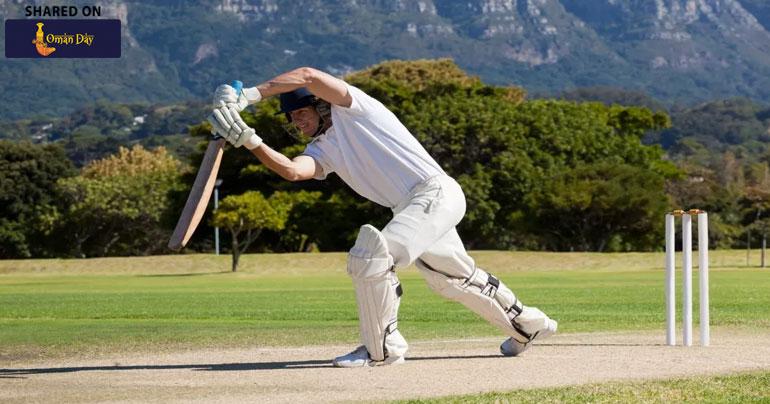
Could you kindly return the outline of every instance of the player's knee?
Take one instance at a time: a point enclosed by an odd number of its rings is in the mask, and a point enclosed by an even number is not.
[[[360,279],[381,277],[393,267],[393,259],[389,252],[387,242],[381,232],[374,227],[367,224],[360,228],[358,236],[354,245],[349,252],[347,270],[349,275],[355,279]]]
[[[417,258],[410,255],[410,252],[407,246],[402,243],[386,237],[389,252],[393,259],[394,266],[397,268],[403,268],[409,266]]]
[[[421,258],[417,258],[414,263],[422,277],[423,277],[431,290],[446,298],[453,300],[457,300],[458,294],[456,288],[453,287],[454,280],[437,271]]]

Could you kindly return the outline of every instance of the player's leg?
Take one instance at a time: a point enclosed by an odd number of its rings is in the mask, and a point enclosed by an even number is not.
[[[363,345],[349,354],[335,358],[334,365],[344,367],[371,366],[380,364],[401,363],[408,346],[397,328],[397,314],[401,289],[394,269],[408,265],[427,248],[458,223],[464,214],[465,202],[461,189],[453,179],[444,176],[433,178],[416,187],[402,205],[394,209],[394,217],[381,232],[368,224],[361,228],[355,245],[348,256],[348,271],[354,282],[359,313],[361,337]]]
[[[475,265],[474,261],[466,252],[457,232],[453,229],[432,246],[416,260],[415,264],[432,289],[443,296],[461,303],[500,329],[511,337],[501,345],[501,351],[504,355],[513,356],[517,355],[527,348],[533,339],[546,337],[556,332],[557,323],[535,307],[525,306],[503,282]]]
[[[385,227],[382,232],[385,237],[397,268],[405,267],[409,265],[458,224],[465,214],[466,203],[462,189],[456,181],[448,176],[440,176],[431,179],[417,187],[406,201],[394,209],[394,217]]]
[[[406,342],[397,329],[397,315],[401,293],[401,287],[393,266],[393,260],[388,251],[386,241],[380,232],[372,226],[366,225],[361,227],[354,247],[350,250],[347,270],[354,283],[359,314],[359,321],[362,346],[348,354],[335,358],[333,365],[340,367],[360,367],[403,362],[403,357],[408,347]]]

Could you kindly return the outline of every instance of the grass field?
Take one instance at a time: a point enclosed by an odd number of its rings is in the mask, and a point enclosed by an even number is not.
[[[315,254],[250,255],[243,257],[240,272],[230,273],[228,256],[192,255],[74,260],[42,260],[0,261],[0,361],[33,359],[175,349],[356,344],[358,336],[357,314],[352,286],[345,272],[345,253]],[[663,341],[664,317],[662,253],[607,254],[490,252],[473,252],[478,264],[504,280],[525,303],[539,307],[560,321],[559,333],[643,330],[659,330]],[[432,402],[770,402],[770,371],[745,374],[676,380],[624,382],[447,397]],[[712,251],[711,256],[711,325],[770,332],[770,270],[745,267],[745,251]],[[399,272],[405,289],[399,327],[410,341],[494,336],[500,333],[459,305],[435,296],[412,267]],[[698,312],[696,300],[694,311],[696,325]]]
[[[269,254],[244,256],[240,273],[227,272],[230,257],[201,255],[75,260],[42,260],[0,261],[0,358],[48,357],[76,353],[151,350],[161,347],[195,348],[205,346],[294,346],[357,342],[357,314],[351,282],[345,273],[345,254]],[[660,330],[664,329],[662,253],[616,254],[476,252],[477,263],[502,278],[526,304],[536,305],[560,321],[560,333],[620,330]],[[711,325],[770,329],[770,271],[744,267],[746,251],[714,251],[711,258]],[[405,291],[398,328],[411,340],[420,340],[500,335],[498,331],[461,306],[435,296],[412,267],[400,272]]]
[[[406,403],[461,403],[465,404],[482,403],[559,403],[568,402],[591,403],[726,403],[770,403],[770,372],[753,372],[746,374],[710,377],[700,377],[663,381],[632,382],[595,384],[562,388],[522,390],[513,392],[481,394],[440,398],[429,400],[418,400],[402,401]]]

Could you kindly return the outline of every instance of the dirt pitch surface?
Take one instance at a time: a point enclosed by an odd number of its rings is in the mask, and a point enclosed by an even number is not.
[[[161,352],[150,354],[125,354],[95,358],[72,358],[42,361],[0,361],[0,402],[192,402],[325,402],[419,398],[532,388],[571,385],[620,380],[663,379],[712,374],[723,374],[764,369],[770,369],[770,334],[763,332],[720,330],[712,333],[712,347],[668,347],[663,344],[663,332],[555,335],[535,346],[518,358],[504,358],[497,354],[499,339],[417,342],[412,343],[407,362],[399,366],[352,369],[331,368],[330,358],[351,349],[347,346],[322,346],[297,348],[211,349],[182,352]]]

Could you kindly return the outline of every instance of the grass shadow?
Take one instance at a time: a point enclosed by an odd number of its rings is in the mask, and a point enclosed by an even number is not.
[[[218,275],[229,274],[234,273],[231,271],[218,271],[214,272],[207,272],[193,273],[171,274],[158,274],[140,275],[136,275],[136,277],[143,278],[156,278],[161,277],[159,278],[172,277],[190,277],[195,276],[214,275]]]

